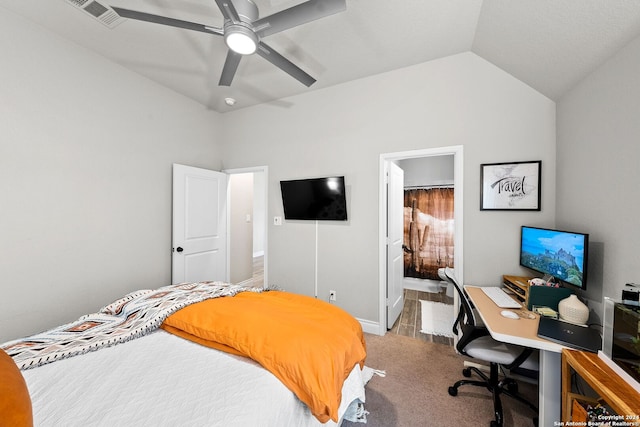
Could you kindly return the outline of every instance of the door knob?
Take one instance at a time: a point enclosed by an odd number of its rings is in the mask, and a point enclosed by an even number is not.
[[[181,247],[179,247],[175,250],[178,252],[183,252],[183,248]]]

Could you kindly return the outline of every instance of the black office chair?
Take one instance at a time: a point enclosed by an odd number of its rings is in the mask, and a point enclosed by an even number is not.
[[[475,372],[482,380],[465,379],[458,381],[447,390],[451,396],[457,396],[459,386],[468,384],[487,388],[492,393],[494,408],[495,419],[490,422],[490,427],[503,427],[503,413],[501,399],[503,393],[525,404],[536,413],[533,422],[537,427],[537,407],[518,394],[518,384],[514,379],[504,376],[501,379],[500,372],[506,369],[511,373],[525,375],[529,377],[537,377],[538,365],[538,352],[529,348],[503,343],[492,338],[486,328],[478,322],[471,303],[456,278],[454,272],[451,268],[444,268],[441,277],[454,286],[460,298],[460,313],[453,327],[454,333],[458,334],[458,325],[462,333],[455,348],[462,354],[489,363],[490,372],[488,376],[482,371],[473,366],[463,369],[463,375],[468,378]]]

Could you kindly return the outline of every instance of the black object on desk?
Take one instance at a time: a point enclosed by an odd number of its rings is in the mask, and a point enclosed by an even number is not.
[[[602,348],[602,339],[599,333],[594,329],[589,328],[550,318],[540,317],[537,336],[552,341],[565,346],[585,351],[596,353]]]
[[[541,286],[529,286],[529,295],[527,307],[529,310],[533,310],[533,306],[546,306],[558,312],[558,303],[569,296],[574,293],[568,288]]]

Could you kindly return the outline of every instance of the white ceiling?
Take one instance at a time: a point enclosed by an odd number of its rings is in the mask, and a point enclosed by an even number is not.
[[[21,15],[61,36],[219,112],[277,100],[293,95],[471,50],[555,101],[564,93],[622,47],[640,34],[640,0],[347,0],[346,11],[264,38],[266,43],[318,80],[309,89],[257,55],[243,57],[231,87],[219,87],[218,82],[226,54],[224,40],[218,36],[138,21],[124,19],[114,28],[108,27],[66,0],[0,0],[0,6]],[[121,7],[218,27],[222,26],[223,20],[214,0],[96,0],[101,4]],[[255,0],[263,17],[298,4],[302,0]],[[224,97],[233,97],[238,101],[233,108],[224,104]]]

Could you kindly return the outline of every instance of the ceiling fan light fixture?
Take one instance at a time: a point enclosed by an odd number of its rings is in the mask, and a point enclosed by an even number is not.
[[[225,28],[225,42],[229,49],[239,54],[248,55],[255,53],[258,43],[258,37],[252,30],[241,25],[232,25]]]

